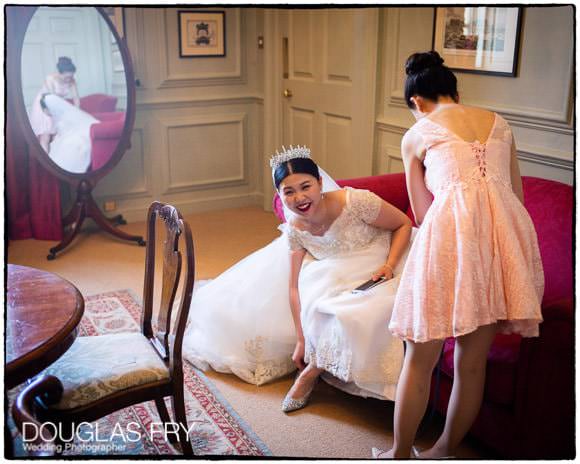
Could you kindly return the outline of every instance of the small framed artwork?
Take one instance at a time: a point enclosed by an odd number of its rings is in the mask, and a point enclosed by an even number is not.
[[[179,41],[180,57],[184,58],[203,57],[224,57],[226,53],[225,11],[178,11]]]
[[[433,40],[433,49],[440,54],[449,68],[462,72],[497,75],[515,77],[517,72],[522,11],[521,7],[439,7],[435,9]]]

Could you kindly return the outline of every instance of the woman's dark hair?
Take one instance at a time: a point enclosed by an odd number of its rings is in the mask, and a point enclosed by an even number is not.
[[[76,72],[76,68],[72,61],[69,57],[63,56],[62,56],[58,58],[58,61],[56,65],[57,69],[60,74],[67,72],[71,72],[74,73]]]
[[[458,99],[457,86],[457,79],[451,70],[443,64],[445,60],[435,51],[420,53],[414,53],[406,60],[405,69],[407,77],[405,84],[405,99],[409,108],[415,109],[415,106],[410,98],[417,95],[432,101],[437,101],[439,96],[448,96],[456,100]]]
[[[281,164],[275,169],[273,177],[276,190],[278,190],[281,183],[285,178],[292,174],[308,174],[319,180],[320,178],[318,167],[312,159],[306,158],[295,158]]]

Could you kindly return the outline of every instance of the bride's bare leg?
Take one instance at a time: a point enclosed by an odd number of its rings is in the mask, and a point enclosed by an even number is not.
[[[323,369],[319,369],[311,362],[300,374],[296,379],[293,385],[288,393],[291,397],[296,399],[301,398],[308,394],[312,388],[317,379],[323,371]]]

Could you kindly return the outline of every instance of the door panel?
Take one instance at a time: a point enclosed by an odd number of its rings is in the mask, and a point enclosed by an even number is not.
[[[375,9],[318,9],[314,10],[288,10],[281,13],[281,34],[288,39],[288,56],[283,58],[288,65],[288,74],[283,79],[283,85],[292,95],[283,98],[283,140],[285,145],[307,144],[311,149],[314,159],[335,178],[345,178],[372,174],[374,121],[374,94],[376,70],[377,32],[376,24],[377,18]]]

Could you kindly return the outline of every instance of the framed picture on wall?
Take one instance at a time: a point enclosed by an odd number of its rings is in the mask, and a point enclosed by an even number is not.
[[[433,47],[444,59],[447,66],[456,71],[516,77],[517,70],[522,11],[521,7],[437,7],[435,11],[433,35]]]
[[[207,57],[224,57],[226,53],[225,11],[178,11],[179,41],[179,47],[180,57],[184,58]]]

